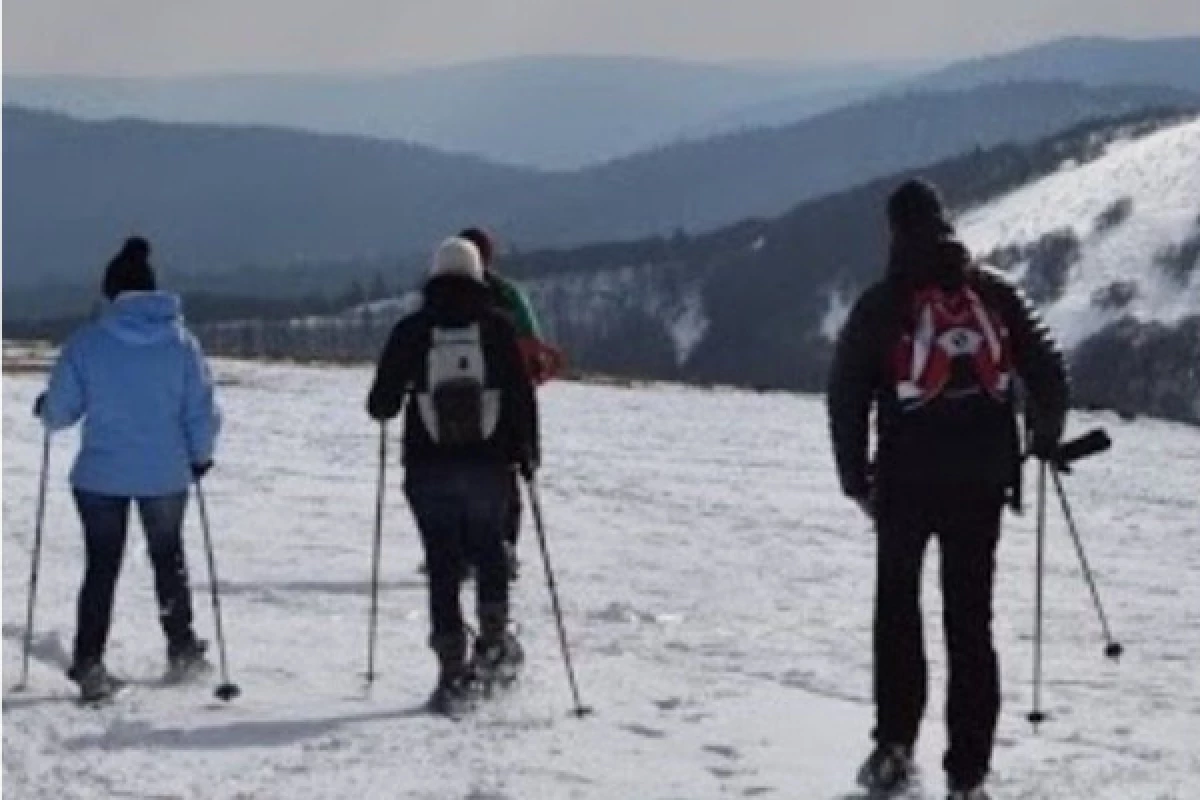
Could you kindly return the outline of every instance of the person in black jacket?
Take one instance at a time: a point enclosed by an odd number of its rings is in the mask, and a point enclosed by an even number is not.
[[[1016,500],[1022,459],[1014,396],[1017,381],[1023,386],[1031,428],[1033,456],[1050,459],[1059,443],[1069,403],[1064,360],[1045,327],[1017,289],[998,272],[974,266],[965,247],[955,239],[935,188],[921,181],[908,181],[892,194],[887,207],[892,239],[887,275],[863,294],[848,317],[837,344],[827,393],[832,437],[841,488],[875,520],[878,540],[874,643],[875,747],[858,778],[869,790],[900,791],[912,775],[912,754],[926,700],[926,674],[919,595],[923,553],[932,534],[939,537],[945,630],[949,654],[948,747],[944,762],[953,798],[986,799],[982,786],[988,772],[1000,699],[997,661],[991,634],[993,576],[1003,505]],[[868,453],[870,413],[876,410],[877,446],[873,464]]]
[[[398,322],[384,349],[368,399],[368,414],[380,421],[395,417],[406,404],[404,434],[405,492],[417,521],[428,566],[432,628],[430,644],[439,659],[440,673],[432,704],[447,709],[465,695],[470,681],[482,669],[516,665],[521,659],[520,645],[508,629],[508,574],[504,535],[515,488],[510,474],[515,467],[530,477],[539,462],[537,408],[533,386],[522,362],[513,323],[495,307],[484,281],[480,254],[472,243],[456,237],[443,242],[436,253],[431,276],[424,287],[422,308]],[[470,665],[466,660],[466,640],[459,595],[468,564],[476,568],[479,635]]]

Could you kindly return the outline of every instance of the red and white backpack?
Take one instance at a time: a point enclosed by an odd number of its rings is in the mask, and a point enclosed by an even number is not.
[[[892,354],[894,387],[902,409],[910,412],[925,407],[937,399],[951,402],[978,397],[990,398],[999,403],[1009,403],[1013,381],[1011,344],[1008,330],[999,316],[985,306],[978,292],[968,285],[956,289],[929,288],[914,292],[907,324]]]

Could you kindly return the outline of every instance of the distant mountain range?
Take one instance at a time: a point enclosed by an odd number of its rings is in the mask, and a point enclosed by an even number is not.
[[[573,169],[690,139],[767,127],[779,127],[886,92],[969,90],[987,84],[1014,82],[1061,82],[1093,86],[1158,86],[1200,92],[1200,38],[1137,40],[1077,38],[1053,41],[1012,52],[953,64],[929,73],[930,64],[898,63],[823,65],[731,65],[684,63],[650,58],[555,56],[513,58],[387,74],[239,75],[168,78],[107,78],[6,74],[3,79],[6,102],[26,107],[64,112],[85,119],[136,117],[165,122],[276,126],[318,132],[400,139],[452,152],[471,153],[490,160],[544,169]]]
[[[1117,86],[1140,85],[1170,86],[1191,91],[1200,91],[1200,37],[1138,40],[1093,37],[1063,39],[1002,54],[957,63],[911,81],[912,87],[937,90],[969,88],[987,83],[1011,81],[1060,81],[1095,86]]]
[[[270,265],[425,253],[431,242],[469,221],[489,225],[522,249],[715,228],[746,217],[775,215],[803,200],[979,147],[1034,140],[1080,122],[1149,107],[1196,105],[1195,95],[1165,88],[1091,88],[1061,84],[1004,84],[964,91],[886,96],[786,126],[676,145],[580,171],[551,173],[504,166],[400,142],[272,129],[163,124],[134,121],[85,122],[58,115],[9,107],[4,110],[4,253],[6,289],[89,280],[118,240],[135,229],[154,239],[159,259],[180,271],[212,274],[251,264]],[[6,292],[5,313],[19,312],[21,305]]]
[[[165,122],[277,126],[317,132],[401,139],[447,151],[475,154],[495,161],[545,169],[576,168],[670,143],[684,136],[706,136],[758,124],[755,107],[783,97],[789,98],[789,122],[833,107],[915,74],[917,65],[753,66],[694,64],[646,58],[564,57],[515,58],[383,75],[245,75],[158,79],[4,75],[4,95],[9,103],[91,119],[135,117]]]
[[[762,129],[669,146],[570,175],[549,203],[523,210],[511,220],[512,237],[536,243],[584,242],[668,232],[678,228],[694,232],[715,228],[746,217],[774,216],[804,200],[834,192],[896,171],[1007,142],[1032,142],[1082,122],[1154,107],[1195,107],[1198,95],[1168,88],[1140,87],[1094,88],[1058,83],[1004,83],[946,92],[915,92],[882,96],[782,127]]]

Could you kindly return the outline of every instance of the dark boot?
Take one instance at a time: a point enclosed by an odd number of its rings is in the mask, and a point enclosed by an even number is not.
[[[466,641],[464,636],[434,637],[431,641],[431,646],[437,656],[439,664],[439,672],[437,684],[429,701],[429,708],[436,713],[452,715],[463,712],[470,705],[472,676],[466,662]]]
[[[517,671],[524,659],[523,649],[509,625],[507,611],[502,608],[489,608],[480,611],[480,635],[475,645],[475,650],[472,659],[472,667],[483,682],[507,684],[515,680]]]
[[[81,694],[81,701],[85,703],[99,703],[109,698],[125,686],[124,682],[109,673],[101,661],[95,661],[90,664],[81,666],[72,666],[68,671],[68,677],[79,686]]]
[[[168,666],[164,681],[168,683],[181,683],[207,675],[212,671],[212,666],[205,656],[208,646],[208,642],[192,636],[177,644],[173,643],[168,646]]]
[[[874,796],[887,796],[902,792],[912,783],[915,775],[915,768],[910,749],[902,745],[888,744],[878,744],[860,769],[857,779],[858,784]]]

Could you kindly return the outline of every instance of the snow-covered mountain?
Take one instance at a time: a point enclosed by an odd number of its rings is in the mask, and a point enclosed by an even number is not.
[[[550,547],[583,698],[596,715],[574,720],[534,532],[526,525],[513,601],[528,659],[519,686],[473,717],[455,724],[420,712],[435,678],[418,541],[402,495],[402,471],[389,465],[381,578],[378,682],[363,692],[378,430],[361,408],[371,371],[216,362],[226,428],[206,487],[232,675],[244,694],[228,707],[212,699],[212,683],[169,689],[157,686],[165,649],[155,618],[152,575],[137,531],[132,531],[117,600],[107,665],[136,684],[110,708],[78,709],[65,676],[84,548],[66,479],[76,436],[57,436],[53,447],[29,690],[8,693],[18,673],[43,432],[28,411],[46,376],[5,370],[3,392],[4,795],[25,800],[168,797],[183,800],[412,800],[854,799],[854,772],[870,745],[870,642],[874,541],[858,509],[838,496],[821,399],[790,394],[660,387],[631,390],[559,383],[542,390],[544,463],[541,479]],[[1052,717],[1036,736],[1028,727],[1034,559],[1033,514],[1008,520],[997,563],[996,636],[1005,690],[992,782],[999,799],[1192,800],[1200,778],[1195,743],[1200,716],[1197,555],[1199,432],[1177,424],[1085,414],[1072,419],[1072,433],[1106,423],[1116,443],[1111,454],[1082,463],[1067,484],[1113,628],[1128,650],[1120,666],[1103,659],[1099,628],[1061,520],[1052,517],[1047,549],[1045,701]],[[922,800],[942,798],[944,656],[933,558],[925,571],[932,695],[917,755],[923,770]],[[209,585],[196,511],[189,508],[186,537],[199,634],[212,637]]]
[[[1012,272],[1044,302],[1047,316],[1066,345],[1073,347],[1127,314],[1139,321],[1176,325],[1186,317],[1200,313],[1200,280],[1195,280],[1200,254],[1200,119],[1140,137],[1112,142],[1103,156],[1085,164],[1067,163],[1057,172],[960,216],[958,229],[968,247]],[[1049,236],[1060,240],[1061,259],[1046,259],[1037,244]]]
[[[1068,162],[1058,171],[962,215],[958,222],[961,235],[974,252],[1010,271],[1044,307],[1046,316],[1066,347],[1092,356],[1084,362],[1076,358],[1076,376],[1092,394],[1108,385],[1108,396],[1092,398],[1125,407],[1138,406],[1200,420],[1200,207],[1200,119],[1106,145],[1103,155],[1083,164]],[[1167,361],[1137,357],[1151,337],[1161,349],[1164,339],[1173,340],[1180,357]],[[1132,386],[1113,373],[1131,369]],[[1100,346],[1110,357],[1088,350]]]

